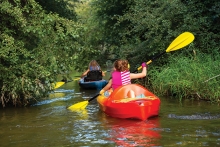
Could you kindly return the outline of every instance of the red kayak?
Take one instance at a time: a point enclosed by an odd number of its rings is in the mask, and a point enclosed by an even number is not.
[[[120,118],[130,118],[135,119],[146,120],[151,117],[156,116],[158,116],[160,107],[160,99],[151,92],[149,91],[144,87],[140,85],[136,84],[131,84],[119,87],[112,92],[109,97],[104,96],[104,94],[99,96],[98,96],[97,100],[99,104],[101,110],[111,117]],[[135,97],[129,97],[130,90],[131,91],[135,93]]]

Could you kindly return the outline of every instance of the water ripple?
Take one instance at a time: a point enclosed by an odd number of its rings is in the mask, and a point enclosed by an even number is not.
[[[73,93],[74,91],[75,90],[65,89],[58,89],[53,92],[55,93]]]
[[[31,106],[36,106],[48,104],[58,101],[66,101],[71,99],[72,97],[72,95],[68,95],[64,97],[60,97],[46,100],[42,101],[39,102]]]

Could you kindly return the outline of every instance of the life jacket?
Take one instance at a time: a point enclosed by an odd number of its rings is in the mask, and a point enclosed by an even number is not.
[[[125,71],[121,72],[115,71],[112,73],[112,87],[114,90],[118,87],[122,85],[124,85],[131,84],[130,73],[130,71]]]
[[[96,69],[92,67],[90,67],[90,71],[88,72],[86,77],[84,79],[85,82],[92,81],[97,81],[102,80],[102,71],[101,71],[99,66],[98,65]]]
[[[95,70],[100,70],[102,69],[98,66],[96,66],[94,67],[95,66],[90,66],[89,69],[90,71]]]

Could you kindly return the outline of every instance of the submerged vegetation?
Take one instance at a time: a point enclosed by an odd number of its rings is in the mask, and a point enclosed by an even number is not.
[[[220,48],[219,42],[220,36],[220,4],[219,0],[202,1],[196,0],[160,0],[156,1],[146,0],[55,0],[48,1],[36,0],[25,1],[26,0],[4,0],[0,2],[0,70],[0,102],[4,108],[8,104],[26,106],[30,101],[44,97],[47,97],[48,92],[53,90],[53,83],[59,81],[56,75],[67,76],[71,69],[78,71],[83,71],[91,59],[96,59],[99,63],[103,65],[108,61],[112,62],[118,58],[125,58],[129,60],[131,67],[131,71],[137,68],[143,61],[147,61],[159,53],[164,52],[174,38],[186,31],[194,33],[195,38],[194,42],[180,51],[172,52],[161,57],[149,65],[148,76],[145,81],[141,83],[158,94],[165,95],[181,99],[188,98],[195,99],[210,100],[213,102],[219,102],[220,96],[220,56],[219,58]]]

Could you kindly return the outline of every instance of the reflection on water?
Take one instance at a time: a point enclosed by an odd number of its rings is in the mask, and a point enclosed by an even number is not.
[[[0,110],[0,121],[1,125],[0,129],[1,147],[30,147],[28,146],[37,147],[49,147],[54,146],[58,147],[63,146],[84,146],[88,147],[92,146],[105,147],[126,147],[133,146],[148,147],[155,146],[159,147],[172,146],[182,146],[187,147],[204,146],[209,147],[220,146],[220,120],[181,120],[168,118],[169,114],[185,115],[189,115],[201,112],[219,113],[219,107],[206,103],[195,103],[188,101],[181,104],[177,101],[169,99],[161,98],[161,108],[159,116],[146,121],[122,119],[113,118],[106,115],[101,111],[99,109],[96,99],[95,99],[89,103],[85,110],[75,111],[73,112],[65,108],[71,105],[87,100],[91,98],[99,92],[95,90],[84,90],[80,89],[77,82],[73,81],[68,83],[51,93],[49,97],[40,101],[31,107],[23,108],[5,108]]]
[[[161,137],[159,129],[160,125],[159,124],[159,118],[152,118],[146,121],[128,120],[124,120],[122,121],[117,119],[107,124],[110,130],[110,140],[114,141],[117,145],[118,146],[146,146],[144,147],[151,146],[160,146],[159,141],[160,137]]]
[[[87,109],[77,109],[73,110],[68,110],[74,113],[76,113],[80,116],[81,116],[82,119],[88,119],[88,113]]]

